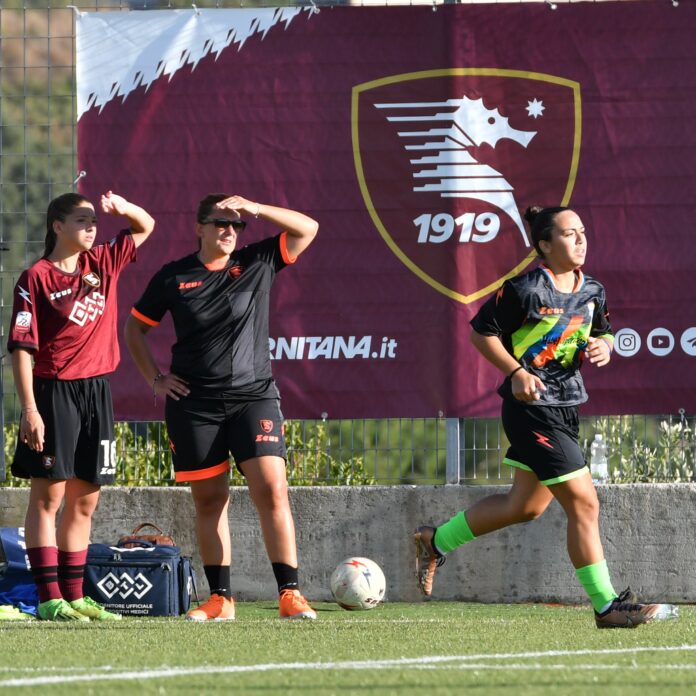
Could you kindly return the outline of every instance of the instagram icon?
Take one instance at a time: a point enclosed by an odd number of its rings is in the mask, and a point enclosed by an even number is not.
[[[634,330],[629,328],[620,329],[615,335],[614,346],[615,352],[624,357],[631,357],[638,353],[641,347],[641,340],[640,335]]]

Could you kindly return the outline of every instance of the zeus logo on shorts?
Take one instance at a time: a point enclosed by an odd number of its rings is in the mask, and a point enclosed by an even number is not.
[[[26,333],[30,330],[32,318],[32,313],[25,311],[21,311],[17,313],[15,323],[15,331],[19,333]]]
[[[537,431],[531,431],[536,437],[538,443],[547,447],[551,449],[554,449],[553,445],[549,442],[549,437],[536,432]]]
[[[42,461],[44,469],[49,470],[53,468],[55,466],[56,460],[55,456],[43,456]]]
[[[96,292],[86,298],[84,302],[76,301],[70,314],[69,319],[80,326],[84,326],[88,321],[92,322],[96,320],[99,316],[103,314],[105,303],[105,297],[99,293]]]
[[[257,434],[256,438],[256,442],[279,442],[280,438],[276,435],[262,434]],[[270,433],[273,429],[273,421],[269,419],[261,419],[259,422],[261,429],[266,433]]]

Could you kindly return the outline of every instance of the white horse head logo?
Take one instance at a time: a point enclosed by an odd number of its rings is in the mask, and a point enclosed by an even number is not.
[[[408,113],[411,109],[411,115],[387,115],[387,121],[398,123],[426,122],[434,125],[423,130],[399,131],[398,136],[407,139],[406,150],[414,153],[422,151],[424,155],[410,160],[415,169],[413,176],[422,185],[413,187],[414,192],[440,192],[441,197],[471,198],[491,203],[506,213],[517,225],[526,246],[530,246],[513,194],[513,187],[500,172],[488,165],[478,162],[469,151],[471,147],[485,143],[493,147],[503,138],[511,139],[526,148],[537,132],[512,129],[507,118],[503,117],[497,109],[486,109],[481,98],[474,100],[464,96],[460,99],[450,99],[444,102],[384,103],[375,104],[376,108]],[[436,154],[425,154],[434,150]]]

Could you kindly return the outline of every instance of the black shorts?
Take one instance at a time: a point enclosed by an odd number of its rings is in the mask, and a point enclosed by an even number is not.
[[[34,395],[37,407],[45,425],[44,447],[42,452],[36,452],[22,442],[18,442],[11,470],[13,475],[23,478],[35,477],[56,480],[80,479],[98,485],[113,483],[115,476],[116,452],[115,448],[113,408],[109,382],[105,377],[95,377],[70,381],[35,377],[33,381]]]
[[[508,399],[503,399],[502,420],[505,432],[510,442],[504,461],[508,464],[535,473],[542,485],[552,485],[581,475],[588,472],[582,451],[578,443],[579,427],[579,415],[577,406],[564,407],[526,406]]]
[[[171,446],[176,481],[181,482],[211,478],[229,470],[229,455],[233,456],[238,469],[243,475],[242,464],[249,459],[262,456],[275,456],[286,459],[283,416],[277,399],[237,402],[227,400],[199,399],[185,397],[177,401],[167,397],[165,415]]]

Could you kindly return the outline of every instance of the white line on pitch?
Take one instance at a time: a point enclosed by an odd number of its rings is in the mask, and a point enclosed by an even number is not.
[[[271,663],[252,665],[243,665],[188,667],[151,669],[146,671],[130,671],[118,672],[110,670],[100,674],[93,673],[83,675],[47,676],[9,679],[0,682],[0,687],[25,686],[119,680],[145,680],[207,674],[231,674],[294,670],[329,670],[376,669],[396,667],[416,667],[430,663],[473,662],[477,660],[491,660],[591,655],[613,655],[622,654],[696,651],[696,645],[651,647],[643,646],[630,648],[539,651],[520,653],[507,653],[449,656],[427,656],[380,660],[332,662],[296,663]],[[477,669],[489,669],[493,667],[485,664]],[[509,665],[500,665],[504,670]],[[460,667],[469,669],[468,665]]]
[[[527,670],[531,671],[542,670],[617,670],[617,664],[548,664],[540,663],[518,664],[487,664],[467,663],[465,664],[429,665],[410,665],[409,669],[424,670],[486,670],[490,671],[499,670],[503,671],[510,670]],[[696,664],[663,664],[647,663],[642,665],[636,664],[618,666],[633,669],[663,670],[696,670]]]

